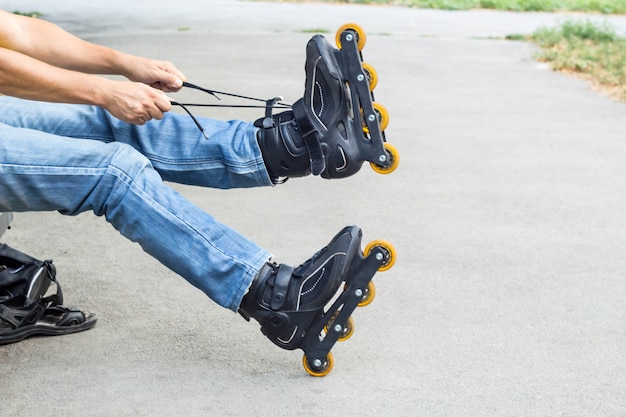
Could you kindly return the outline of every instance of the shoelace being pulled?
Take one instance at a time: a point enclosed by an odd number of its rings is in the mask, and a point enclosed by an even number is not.
[[[274,108],[291,108],[290,104],[284,103],[282,97],[277,97],[267,100],[251,97],[225,92],[208,89],[189,82],[183,82],[183,87],[194,89],[204,92],[213,96],[220,101],[221,99],[217,94],[247,100],[261,102],[265,103],[265,105],[246,105],[224,104],[185,103],[175,101],[171,101],[171,104],[181,107],[191,118],[205,138],[208,139],[202,126],[187,107],[218,107],[241,108],[266,108],[265,117],[271,117]]]

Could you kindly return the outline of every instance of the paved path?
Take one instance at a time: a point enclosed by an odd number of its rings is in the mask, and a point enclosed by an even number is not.
[[[532,45],[493,39],[511,33],[529,33],[564,16],[481,11],[449,12],[349,5],[240,2],[231,0],[163,2],[104,0],[54,2],[5,0],[4,9],[37,10],[85,38],[130,52],[173,60],[195,83],[265,97],[281,94],[292,102],[302,93],[304,46],[312,29],[333,32],[342,22],[357,21],[369,34],[364,57],[377,68],[380,80],[376,95],[392,114],[387,138],[401,150],[402,166],[391,176],[376,175],[367,167],[355,177],[333,183],[315,178],[294,180],[273,189],[222,191],[175,186],[209,212],[274,252],[280,262],[300,263],[345,224],[360,224],[367,240],[385,238],[399,250],[397,266],[375,278],[379,295],[372,305],[355,313],[356,334],[335,348],[336,369],[325,379],[310,378],[300,367],[301,352],[284,352],[267,342],[255,326],[220,308],[123,238],[102,219],[89,214],[66,218],[54,213],[15,214],[14,226],[2,240],[36,256],[55,259],[68,302],[99,313],[97,328],[79,335],[29,340],[0,349],[0,416],[131,416],[626,416],[626,163],[626,107],[591,91],[583,82],[551,72],[534,61]],[[258,113],[229,110],[204,113],[225,118],[256,118]],[[622,17],[611,19],[621,28],[626,28]]]

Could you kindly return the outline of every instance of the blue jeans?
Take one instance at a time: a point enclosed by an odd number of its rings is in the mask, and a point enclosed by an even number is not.
[[[162,121],[154,120],[143,126],[130,125],[116,119],[98,107],[35,102],[0,96],[0,211],[58,211],[63,214],[73,215],[90,210],[99,216],[104,216],[123,236],[140,244],[143,250],[201,290],[219,305],[235,311],[259,269],[272,256],[268,252],[198,208],[166,184],[164,180],[192,185],[221,188],[272,186],[256,138],[256,129],[251,123],[198,118],[209,138],[205,139],[189,117],[167,113]]]

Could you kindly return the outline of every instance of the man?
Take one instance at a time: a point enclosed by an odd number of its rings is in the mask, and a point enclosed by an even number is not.
[[[179,91],[186,77],[171,63],[131,55],[80,40],[51,23],[0,11],[0,92],[6,96],[0,99],[0,211],[57,211],[71,216],[89,210],[107,219],[122,235],[140,244],[145,251],[204,292],[219,305],[258,320],[271,341],[284,348],[295,349],[305,324],[290,322],[290,313],[319,310],[333,297],[360,248],[361,232],[357,226],[345,227],[325,247],[297,268],[270,263],[270,253],[198,208],[162,181],[217,188],[269,186],[280,182],[280,177],[309,175],[316,152],[304,136],[312,136],[312,122],[295,110],[260,119],[256,123],[198,118],[208,141],[189,117],[168,113],[172,105],[165,93]],[[344,176],[340,170],[363,162],[342,151],[344,161],[317,161],[316,173],[328,178]],[[337,95],[339,86],[315,81],[321,93]],[[95,74],[124,75],[129,81],[110,80]],[[324,135],[318,145],[327,147],[332,135]],[[309,54],[325,54],[322,44]],[[334,62],[320,61],[329,67]]]

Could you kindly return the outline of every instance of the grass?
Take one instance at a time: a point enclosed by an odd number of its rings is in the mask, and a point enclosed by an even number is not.
[[[626,0],[325,0],[328,2],[334,2],[368,4],[384,4],[403,5],[411,7],[440,9],[449,10],[465,10],[477,8],[529,12],[527,11],[543,12],[571,11],[586,12],[591,12],[607,14],[626,14]]]
[[[325,33],[329,33],[331,32],[327,29],[321,28],[312,28],[310,29],[305,29],[300,32],[305,33],[321,33],[319,34]]]
[[[24,12],[17,10],[16,10],[11,13],[15,14],[30,17],[38,18],[43,16],[43,14],[39,12],[34,11],[28,12]]]
[[[569,20],[556,27],[551,28],[543,27],[538,29],[531,35],[524,38],[539,45],[541,50],[536,57],[539,61],[548,62],[554,70],[565,72],[586,79],[597,89],[621,101],[626,101],[626,38],[617,34],[615,28],[607,22],[600,23],[587,20]],[[513,35],[508,39],[519,39],[522,37]]]

